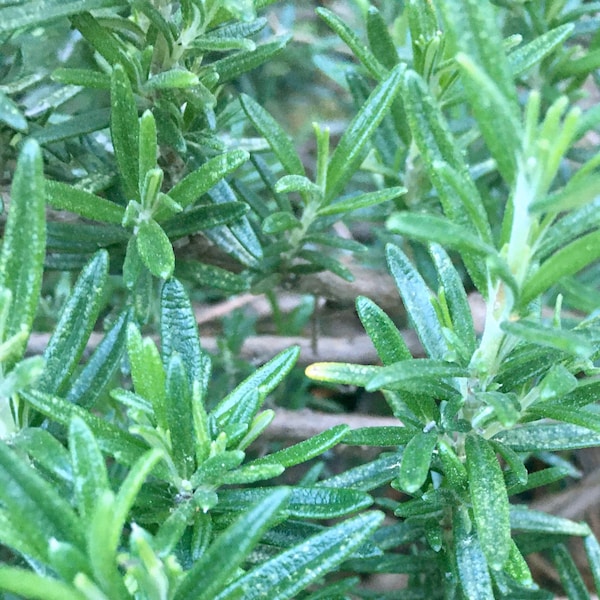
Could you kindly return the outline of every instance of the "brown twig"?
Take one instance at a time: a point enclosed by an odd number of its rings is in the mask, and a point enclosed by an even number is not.
[[[263,433],[260,439],[269,440],[285,440],[293,443],[305,440],[337,425],[346,424],[352,429],[364,427],[385,426],[398,426],[402,425],[398,419],[391,417],[380,417],[361,414],[354,414],[350,413],[336,414],[324,413],[306,409],[296,411],[281,408],[277,408],[275,418],[267,429]]]
[[[262,335],[252,336],[246,339],[241,350],[240,357],[249,362],[256,365],[262,365],[282,350],[296,345],[300,347],[300,355],[298,364],[305,365],[315,362],[352,362],[360,364],[375,364],[378,360],[374,347],[367,335],[362,334],[351,338],[320,337],[316,351],[312,348],[310,338],[302,337],[285,337],[273,335]],[[38,355],[43,353],[49,341],[50,334],[32,334],[29,340],[27,351],[29,355]],[[410,349],[417,355],[423,352],[414,332],[405,331],[405,338]],[[213,336],[201,337],[202,348],[213,354],[218,351],[217,337]],[[92,333],[86,349],[86,356],[90,355],[104,337],[101,333]],[[158,338],[154,337],[155,342],[159,342]]]

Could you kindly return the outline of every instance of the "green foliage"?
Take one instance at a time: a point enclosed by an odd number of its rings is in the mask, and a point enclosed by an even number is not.
[[[588,584],[600,592],[600,547],[588,525],[527,508],[524,494],[575,473],[568,460],[573,451],[600,445],[598,289],[598,154],[589,145],[600,120],[599,108],[581,109],[584,80],[598,83],[598,3],[447,0],[347,4],[347,15],[319,7],[309,24],[313,45],[300,50],[292,35],[281,34],[298,8],[290,2],[272,18],[258,15],[272,0],[80,0],[0,2],[0,167],[11,176],[2,210],[0,279],[0,592],[23,598],[190,600],[361,598],[552,598],[528,567],[527,554],[542,551],[551,559],[568,598],[589,598]],[[266,292],[278,331],[297,333],[317,304],[308,301],[285,321],[278,308],[279,290],[314,284],[313,274],[353,281],[349,254],[361,252],[371,264],[383,256],[424,354],[414,356],[397,323],[372,298],[356,297],[356,310],[382,365],[327,362],[310,365],[305,373],[315,381],[354,386],[382,396],[398,425],[352,428],[340,424],[296,443],[280,446],[261,436],[277,414],[273,397],[294,369],[301,349],[292,346],[238,377],[236,355],[252,325],[230,322],[216,357],[207,352],[197,328],[193,299]],[[308,152],[295,125],[281,122],[290,108],[274,90],[287,62],[299,70],[313,63],[346,94],[335,109],[340,132],[317,113]],[[369,460],[328,473],[322,458],[339,444],[380,448]],[[381,573],[407,574],[405,590],[369,592],[361,577]],[[44,311],[53,313],[46,350],[28,357],[27,344]],[[592,578],[585,582],[566,540],[581,537]],[[485,321],[478,335],[469,303],[475,291],[485,300]],[[56,271],[71,271],[68,291],[41,292],[55,283]],[[364,245],[347,237],[357,221],[371,223]],[[201,252],[185,252],[198,239],[204,242]],[[554,316],[547,319],[544,304],[554,305]],[[224,362],[227,386],[218,372]]]

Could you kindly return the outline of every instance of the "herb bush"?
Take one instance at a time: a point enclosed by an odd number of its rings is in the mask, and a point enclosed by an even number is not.
[[[600,255],[599,156],[593,147],[600,109],[583,101],[593,98],[600,58],[597,2],[458,0],[357,2],[316,9],[318,20],[294,5],[263,0],[3,0],[0,4],[0,124],[2,180],[6,188],[0,261],[0,586],[5,598],[101,600],[137,599],[554,598],[554,591],[534,580],[526,558],[541,551],[553,561],[565,595],[575,599],[591,597],[566,541],[581,537],[596,593],[600,590],[600,547],[588,525],[527,508],[522,493],[565,479],[572,451],[600,445],[598,300],[597,259]],[[392,317],[365,295],[356,298],[356,309],[382,365],[323,362],[308,366],[307,376],[324,384],[348,384],[382,394],[397,425],[353,429],[341,424],[301,442],[258,456],[253,447],[276,415],[265,403],[294,367],[300,349],[285,349],[234,386],[216,385],[210,358],[199,337],[190,295],[229,296],[248,291],[271,298],[321,272],[350,281],[354,275],[343,256],[364,251],[374,260],[383,255],[425,354],[414,357]],[[322,122],[313,125],[315,158],[300,153],[281,122],[289,108],[276,73],[311,103],[325,90],[347,118],[339,135]],[[329,477],[313,467],[303,478],[280,485],[285,470],[317,458],[338,444],[382,448],[376,457]],[[366,220],[375,233],[368,249],[333,227]],[[363,584],[367,575],[406,574],[404,588],[377,592]],[[480,293],[487,307],[482,335],[477,336],[466,294]],[[30,333],[50,322],[50,340],[41,355],[25,354]],[[271,14],[293,32],[309,27],[312,44],[300,49],[290,35],[276,36]],[[94,328],[103,332],[91,355],[87,351]],[[304,89],[294,72],[313,78]],[[66,284],[59,272],[73,272],[73,285]],[[185,250],[190,238],[202,242],[191,252]]]

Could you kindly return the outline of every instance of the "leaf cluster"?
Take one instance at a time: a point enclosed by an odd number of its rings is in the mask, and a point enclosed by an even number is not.
[[[359,585],[364,574],[407,574],[406,598],[552,598],[535,580],[525,558],[540,551],[551,557],[569,598],[590,597],[565,541],[582,537],[596,593],[600,590],[600,546],[588,525],[526,508],[522,493],[555,483],[574,471],[562,455],[600,444],[598,361],[600,357],[596,270],[599,255],[598,153],[579,144],[599,123],[597,107],[582,111],[577,105],[582,84],[598,67],[597,3],[409,0],[401,7],[364,7],[364,35],[326,7],[316,15],[353,55],[353,66],[342,81],[334,61],[317,63],[347,89],[357,108],[340,136],[314,123],[315,160],[306,160],[279,122],[251,93],[254,72],[283,54],[290,38],[274,36],[260,11],[270,0],[0,2],[0,42],[9,50],[1,60],[0,132],[16,156],[0,254],[0,540],[8,557],[0,568],[0,590],[26,598],[97,599],[396,598],[398,591],[376,595]],[[268,398],[293,370],[300,349],[285,349],[233,387],[214,393],[211,355],[202,347],[186,282],[224,294],[269,292],[316,271],[352,279],[338,252],[364,250],[358,242],[333,234],[334,223],[378,214],[388,268],[424,353],[414,357],[396,323],[373,299],[358,296],[355,308],[382,364],[315,363],[306,370],[310,378],[333,385],[346,384],[381,394],[398,426],[354,429],[340,425],[293,445],[256,455],[253,445],[276,416]],[[53,270],[77,271],[42,356],[26,357],[46,273]],[[315,460],[339,444],[381,448],[375,458],[331,476],[317,461],[298,483],[280,484],[285,470]],[[53,32],[85,52],[54,64],[26,51],[35,31]],[[198,234],[231,259],[226,268],[177,251]],[[483,333],[477,336],[468,300],[473,291],[487,303]],[[46,207],[77,216],[75,222],[46,218]],[[103,321],[104,329],[92,354],[86,355],[90,337]],[[562,301],[582,313],[577,319],[563,319]],[[157,338],[145,335],[156,320]],[[552,318],[541,309],[554,303]]]

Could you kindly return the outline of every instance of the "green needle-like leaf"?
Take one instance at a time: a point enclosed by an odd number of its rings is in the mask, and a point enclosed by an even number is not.
[[[400,488],[410,494],[416,492],[424,484],[428,474],[433,450],[435,448],[437,437],[435,433],[418,433],[407,444],[403,454],[398,478],[399,482]]]
[[[244,150],[232,150],[209,160],[200,167],[191,173],[187,175],[172,188],[169,192],[169,196],[183,208],[192,204],[211,188],[219,181],[231,173],[248,160],[249,154]]]
[[[284,507],[290,493],[285,487],[274,490],[241,515],[229,528],[224,531],[185,575],[175,593],[174,600],[214,600],[227,582],[235,574],[237,569],[273,522],[279,510]]]
[[[256,600],[267,597],[271,600],[288,600],[296,597],[299,592],[334,568],[352,553],[376,528],[383,519],[383,514],[378,512],[368,512],[346,521],[312,537],[272,559],[253,569],[229,585],[215,600],[229,600],[237,597],[242,590],[244,600]]]
[[[494,600],[495,596],[493,591],[492,584],[485,557],[475,532],[468,533],[466,520],[458,511],[454,518],[453,527],[455,556],[462,589],[466,597],[484,600]]]
[[[84,544],[82,526],[68,502],[43,478],[4,443],[0,443],[0,502],[9,511],[14,524],[37,552],[36,559],[46,561],[48,553],[48,539],[53,538],[69,542],[82,550]]]
[[[367,494],[359,490],[318,486],[306,487],[296,486],[292,488],[287,509],[291,515],[311,519],[328,519],[344,516],[369,507],[373,503],[373,499]],[[225,489],[219,491],[219,498],[218,511],[238,512],[248,505],[270,494],[271,488],[255,488]]]
[[[476,342],[473,320],[465,289],[460,277],[448,255],[442,247],[433,243],[430,247],[430,253],[437,269],[439,284],[443,288],[445,297],[452,320],[452,324],[455,332],[461,341],[465,344],[469,358],[475,350]]]
[[[137,326],[130,322],[127,331],[127,352],[130,365],[131,375],[136,393],[152,403],[153,410],[157,425],[166,431],[168,427],[166,416],[165,399],[165,373],[158,349],[151,339],[142,337]]]
[[[180,354],[174,353],[170,358],[167,368],[166,385],[166,414],[170,435],[172,450],[172,457],[181,477],[188,480],[195,468],[195,452],[193,422],[190,416],[192,412],[192,389]]]
[[[493,450],[489,443],[481,437],[474,435],[469,435],[466,439],[466,464],[469,481],[469,487],[478,539],[483,553],[492,569],[500,570],[509,556],[511,542],[508,498],[501,468]]]
[[[403,360],[413,358],[400,332],[391,319],[382,309],[369,299],[359,295],[356,301],[356,309],[362,324],[374,345],[377,353],[384,365],[388,365]]]
[[[74,491],[78,509],[81,516],[88,525],[95,510],[97,500],[104,491],[109,490],[108,476],[104,458],[90,429],[82,419],[76,416],[72,419],[69,429],[69,447],[73,469]]]
[[[573,23],[568,23],[546,32],[524,45],[519,47],[507,57],[514,77],[524,73],[540,62],[564,42],[570,36],[573,31],[574,27]]]
[[[143,442],[126,431],[80,407],[60,398],[35,390],[25,390],[20,393],[20,397],[36,410],[53,421],[68,427],[73,417],[77,416],[84,420],[93,433],[101,449],[108,454],[114,456],[117,461],[126,465],[132,465],[147,448]]]
[[[138,185],[139,173],[139,132],[138,113],[130,82],[124,69],[119,63],[113,66],[111,82],[111,118],[110,125],[112,141],[126,200],[139,199]]]
[[[274,118],[254,100],[249,96],[243,93],[240,97],[240,103],[244,111],[258,132],[263,136],[282,165],[288,174],[303,175],[305,174],[304,168],[291,140]]]
[[[389,110],[400,88],[405,65],[397,65],[375,89],[348,126],[331,157],[327,170],[327,186],[325,194],[325,200],[327,204],[337,197],[357,169],[364,158],[364,150],[367,143]]]
[[[93,406],[97,400],[106,390],[120,364],[125,347],[127,326],[131,318],[131,311],[129,310],[121,314],[99,344],[83,369],[70,386],[66,398],[71,402],[87,407]]]
[[[442,378],[463,377],[468,376],[468,370],[454,363],[429,359],[410,359],[400,361],[378,369],[377,374],[368,381],[365,387],[369,391],[389,387],[396,389],[404,383],[412,382],[411,388],[424,387],[428,379],[437,384]]]
[[[446,356],[448,350],[440,323],[430,300],[431,293],[421,276],[401,250],[395,246],[387,245],[387,252],[388,266],[403,300],[408,313],[423,345],[431,358],[442,359]]]
[[[9,32],[24,27],[29,27],[47,22],[55,19],[96,9],[124,6],[123,0],[45,0],[41,2],[29,0],[25,2],[11,3],[0,10],[0,33]]]
[[[360,41],[358,37],[351,28],[344,21],[344,20],[326,8],[320,7],[316,9],[317,14],[331,27],[349,47],[355,55],[376,80],[380,81],[385,78],[387,72],[386,68],[382,66],[365,44]]]
[[[67,184],[54,181],[47,181],[46,186],[47,198],[48,202],[53,208],[72,212],[86,218],[106,223],[121,225],[126,210],[121,206],[113,202]]]
[[[274,41],[260,45],[253,50],[241,51],[230,55],[211,64],[219,75],[219,84],[232,80],[270,60],[282,51],[290,40],[290,36],[284,36]]]
[[[509,181],[513,181],[516,171],[516,158],[520,148],[520,139],[518,125],[519,109],[516,90],[509,64],[504,51],[502,38],[490,3],[477,0],[445,0],[440,7],[452,43],[459,51],[457,58],[460,66],[465,93],[481,129],[482,134],[503,176]]]
[[[170,279],[163,285],[161,297],[161,335],[162,345],[161,352],[165,369],[166,371],[173,354],[179,354],[183,362],[192,388],[195,382],[200,384],[203,395],[208,385],[210,374],[210,359],[202,349],[199,342],[197,325],[190,301],[181,283],[175,279]]]
[[[211,413],[211,418],[218,420],[216,421],[226,420],[226,415],[230,414],[231,412],[241,399],[246,397],[252,391],[257,390],[260,396],[262,403],[268,394],[274,390],[289,372],[297,361],[300,351],[299,347],[291,347],[283,351],[257,370],[240,384],[217,405]]]
[[[524,305],[538,297],[565,276],[576,273],[600,257],[600,231],[597,230],[582,237],[561,248],[543,263],[538,270],[531,274],[524,286],[521,300]]]
[[[172,275],[175,265],[175,258],[171,242],[159,224],[153,220],[141,223],[136,235],[136,243],[139,256],[144,264],[153,276],[163,279],[167,279]]]
[[[7,95],[0,91],[0,121],[6,125],[21,132],[26,132],[28,128],[27,120],[15,102],[12,101]]]
[[[103,303],[103,291],[108,275],[108,255],[106,251],[99,251],[89,263],[83,269],[62,311],[57,325],[44,354],[46,365],[38,385],[41,391],[49,393],[61,393],[65,390],[68,380],[72,375],[82,355]]]
[[[31,600],[87,600],[87,596],[73,587],[65,583],[49,577],[38,574],[22,568],[7,566],[0,566],[0,589],[6,592],[18,595]]]
[[[4,288],[11,293],[11,301],[8,315],[1,334],[4,341],[14,335],[25,332],[28,337],[37,308],[41,288],[46,239],[45,218],[45,196],[41,154],[38,144],[33,141],[26,141],[19,156],[11,190],[11,203],[5,228],[0,256],[0,288]],[[20,350],[13,354],[17,356],[24,351],[27,337],[23,337]]]
[[[334,427],[308,439],[284,449],[254,460],[251,464],[257,465],[273,463],[287,467],[302,463],[315,458],[334,446],[343,439],[349,430],[348,425],[338,425]]]
[[[320,208],[318,212],[319,216],[326,216],[345,213],[375,205],[394,199],[407,192],[405,187],[392,187],[379,191],[362,194],[341,200]]]

